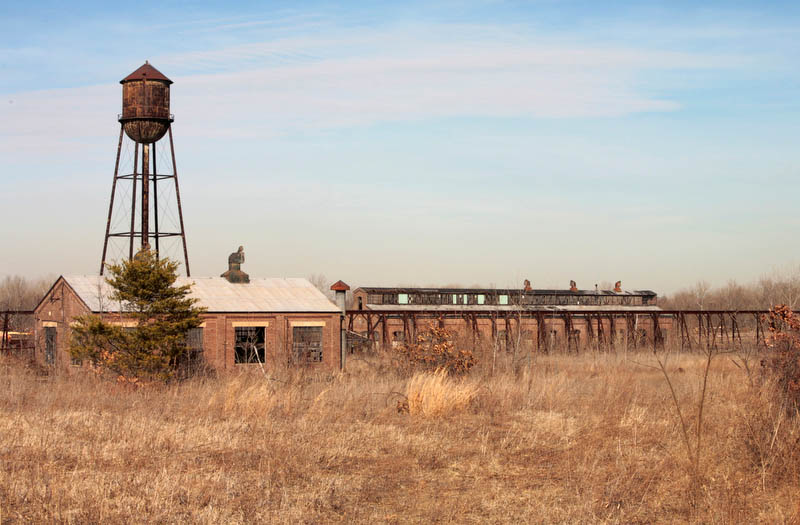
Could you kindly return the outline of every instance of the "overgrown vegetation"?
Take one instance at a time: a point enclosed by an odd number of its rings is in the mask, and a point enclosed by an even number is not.
[[[397,357],[396,364],[403,373],[408,374],[420,371],[432,371],[441,370],[448,374],[463,374],[469,371],[477,362],[472,350],[457,347],[452,333],[443,327],[433,326],[420,332],[414,341],[401,344],[395,350]]]
[[[790,412],[797,412],[800,408],[800,319],[787,305],[777,305],[769,311],[769,328],[770,334],[766,341],[772,352],[761,362],[774,378]]]
[[[416,373],[408,382],[406,388],[406,399],[399,407],[400,411],[407,411],[413,416],[438,417],[456,414],[465,410],[478,394],[478,388],[474,383],[462,380],[458,381],[450,378],[446,369],[441,368],[433,372]]]
[[[385,353],[368,360],[351,360],[347,374],[313,373],[305,369],[279,368],[265,377],[257,371],[140,388],[99,380],[95,376],[42,378],[6,358],[0,362],[0,500],[4,523],[42,522],[111,523],[127,521],[229,523],[277,522],[282,523],[319,522],[376,523],[441,522],[651,523],[656,522],[733,523],[790,523],[799,517],[797,494],[800,489],[800,418],[789,416],[768,382],[751,386],[744,371],[727,359],[716,359],[707,376],[707,395],[703,418],[703,479],[694,501],[686,495],[689,482],[683,440],[668,390],[652,353],[624,354],[539,355],[534,366],[515,373],[510,353],[498,353],[494,375],[484,374],[480,362],[462,377],[424,372],[410,376],[390,371]],[[706,369],[706,356],[674,352],[665,364],[680,406],[695,406]],[[398,411],[397,400],[418,399],[415,410]],[[690,432],[698,420],[694,410],[685,417]]]
[[[141,251],[134,259],[107,266],[110,277],[106,280],[114,289],[110,299],[119,305],[121,323],[113,323],[101,315],[89,314],[75,318],[70,345],[70,354],[77,359],[86,359],[101,370],[109,371],[122,381],[137,382],[144,380],[169,380],[174,376],[178,367],[187,357],[187,335],[189,330],[200,325],[203,309],[195,306],[196,300],[189,297],[190,285],[176,286],[178,263],[165,258],[159,259],[152,251]]]

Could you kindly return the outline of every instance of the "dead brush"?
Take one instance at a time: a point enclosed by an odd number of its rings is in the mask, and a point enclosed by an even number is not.
[[[774,394],[781,389],[770,381],[758,387],[753,387],[749,396],[744,399],[739,409],[736,428],[739,434],[739,438],[745,449],[745,456],[750,458],[752,465],[760,474],[761,491],[766,493],[769,483],[778,483],[786,479],[797,479],[800,474],[800,419],[789,414],[786,400]]]
[[[405,343],[396,349],[397,354],[396,365],[398,371],[407,375],[421,370],[432,371],[442,369],[451,374],[465,374],[473,368],[477,362],[472,350],[464,348],[459,349],[455,343],[453,334],[444,328],[440,327],[433,327],[419,334],[414,341]]]
[[[771,350],[771,354],[761,362],[768,372],[774,377],[785,400],[790,413],[795,412],[800,408],[800,318],[787,305],[777,305],[770,310],[768,318],[769,328],[769,335],[765,341]]]
[[[406,388],[407,405],[409,414],[413,416],[432,417],[445,417],[465,410],[476,397],[479,390],[478,386],[464,379],[455,380],[449,376],[446,369],[439,369],[433,372],[426,372],[415,374],[408,382]]]

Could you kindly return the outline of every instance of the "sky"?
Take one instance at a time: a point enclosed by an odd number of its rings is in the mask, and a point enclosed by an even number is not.
[[[218,275],[227,269],[227,255],[243,244],[250,277],[305,277],[319,273],[352,286],[405,285],[519,286],[526,277],[537,287],[566,287],[573,278],[581,289],[621,280],[625,289],[651,289],[666,295],[701,280],[720,286],[732,279],[747,283],[777,268],[800,263],[798,197],[800,162],[800,4],[788,2],[566,2],[554,1],[298,2],[204,2],[68,3],[3,1],[0,5],[0,230],[0,275],[49,276],[98,272],[119,134],[120,80],[147,60],[173,81],[171,96],[176,158],[191,269],[194,276]],[[161,198],[164,225],[174,218],[174,195]],[[125,143],[122,163],[130,162],[132,145]],[[159,142],[159,167],[170,164]],[[163,248],[167,256],[180,256],[176,245]]]

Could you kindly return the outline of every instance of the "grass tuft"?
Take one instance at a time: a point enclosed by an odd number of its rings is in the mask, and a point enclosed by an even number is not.
[[[442,417],[451,415],[465,410],[478,394],[478,387],[474,384],[465,380],[455,380],[449,377],[446,369],[440,369],[435,371],[415,374],[407,383],[406,392],[409,413],[413,416],[434,417]]]

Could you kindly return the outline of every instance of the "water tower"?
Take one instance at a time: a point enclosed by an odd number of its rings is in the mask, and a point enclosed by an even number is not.
[[[121,125],[100,271],[103,275],[110,247],[120,249],[119,242],[125,243],[116,255],[132,259],[136,250],[134,240],[139,239],[141,248],[149,248],[160,254],[165,241],[181,240],[186,275],[190,275],[171,124],[174,119],[170,111],[170,86],[173,82],[147,62],[122,80],[122,112],[118,119]],[[169,140],[168,149],[159,147],[162,161],[166,161],[167,169],[157,172],[157,143],[167,135]],[[159,224],[159,217],[172,219],[165,232],[164,224]],[[132,164],[130,173],[126,168],[120,169],[121,156],[124,164]],[[141,199],[137,208],[137,195]],[[163,196],[159,206],[159,195]],[[116,198],[119,191],[122,198]],[[170,178],[175,185],[169,183]]]

